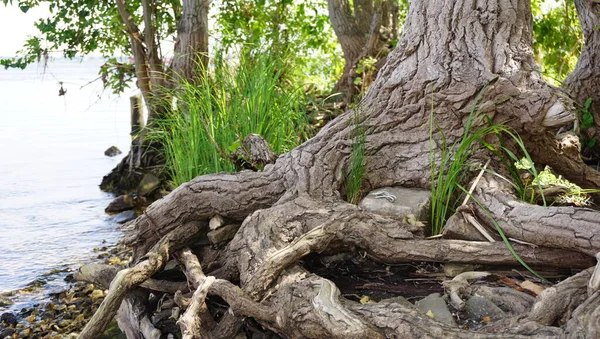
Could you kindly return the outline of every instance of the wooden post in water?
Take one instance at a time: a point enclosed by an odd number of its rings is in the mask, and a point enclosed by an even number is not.
[[[142,146],[141,138],[138,138],[138,135],[145,125],[143,114],[143,101],[141,95],[130,96],[131,125],[131,130],[130,134],[132,138],[131,150],[129,160],[129,171],[132,172],[134,167],[137,168],[141,166]]]
[[[131,135],[133,139],[141,130],[145,125],[142,108],[143,106],[143,101],[141,95],[130,96],[131,121]]]

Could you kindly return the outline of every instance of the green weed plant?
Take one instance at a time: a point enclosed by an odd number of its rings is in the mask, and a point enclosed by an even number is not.
[[[347,201],[353,204],[357,204],[362,196],[362,186],[365,173],[366,159],[365,160],[366,142],[366,127],[364,124],[365,117],[360,105],[353,110],[353,126],[354,124],[352,150],[350,157],[350,168],[346,188]]]
[[[277,154],[287,152],[308,138],[309,129],[304,107],[305,98],[301,86],[294,86],[292,82],[285,78],[289,65],[284,58],[273,55],[267,51],[255,52],[242,52],[237,62],[227,62],[219,53],[214,60],[215,67],[209,72],[204,69],[198,70],[201,75],[197,83],[179,82],[177,88],[173,93],[175,103],[171,105],[169,118],[158,122],[154,134],[163,144],[169,173],[175,187],[197,176],[210,173],[234,171],[234,166],[228,157],[231,152],[235,151],[245,136],[252,133],[261,135]]]

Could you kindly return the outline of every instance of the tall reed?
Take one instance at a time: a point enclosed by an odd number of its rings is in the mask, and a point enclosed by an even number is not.
[[[277,154],[288,151],[309,137],[308,121],[304,109],[304,95],[301,86],[296,86],[284,77],[290,66],[284,58],[273,55],[265,51],[261,53],[252,53],[243,50],[236,62],[227,62],[218,54],[214,61],[215,67],[209,71],[202,69],[197,73],[205,75],[199,77],[196,83],[179,81],[173,93],[174,101],[170,108],[171,114],[167,119],[158,122],[154,134],[163,144],[169,173],[173,184],[177,186],[199,175],[224,171],[234,171],[233,163],[228,159],[228,154],[235,150],[245,136],[252,133],[261,135]]]

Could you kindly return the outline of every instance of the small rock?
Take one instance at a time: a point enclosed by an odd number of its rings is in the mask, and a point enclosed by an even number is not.
[[[137,218],[137,213],[133,210],[128,210],[120,213],[116,215],[111,218],[113,222],[120,224],[123,224],[136,218]]]
[[[119,148],[115,146],[112,146],[105,150],[104,154],[109,157],[113,157],[117,155],[122,154],[122,152]]]
[[[0,296],[0,307],[5,306],[12,305],[13,303],[14,302],[5,296],[1,295]]]
[[[0,338],[10,337],[14,336],[13,335],[16,331],[16,329],[11,328],[8,328],[0,330]]]
[[[90,296],[93,302],[95,302],[103,298],[104,298],[104,291],[97,289],[95,291],[94,289],[90,295]]]
[[[415,216],[417,220],[429,220],[429,207],[431,198],[431,194],[430,190],[419,189],[399,187],[384,187],[372,191],[359,203],[359,207],[371,212],[383,215],[405,217],[411,214]]]
[[[3,323],[10,326],[11,325],[16,325],[18,321],[17,322],[17,317],[12,313],[8,312],[4,312],[0,317],[0,324]]]
[[[445,238],[461,240],[482,241],[487,241],[487,239],[469,223],[465,221],[463,216],[459,213],[455,213],[448,219],[444,227],[443,236]]]
[[[141,196],[147,196],[158,187],[160,186],[161,182],[161,180],[154,175],[150,173],[146,173],[139,184],[137,193]]]
[[[451,326],[457,326],[457,325],[446,303],[445,298],[438,293],[433,293],[423,299],[416,302],[416,306],[422,311],[433,318],[441,322]]]
[[[496,321],[506,317],[507,316],[505,312],[501,310],[498,306],[491,301],[485,298],[478,295],[474,295],[468,299],[465,305],[468,317],[477,322],[488,321]]]
[[[214,217],[210,219],[209,226],[210,230],[215,230],[225,225],[225,221],[223,217],[217,214]]]
[[[63,280],[68,283],[74,282],[75,280],[73,274],[68,274]]]
[[[121,195],[110,202],[110,204],[106,207],[105,212],[108,213],[117,213],[132,209],[135,207],[135,203],[133,197],[130,195]]]
[[[444,272],[447,277],[455,277],[460,274],[466,272],[474,271],[475,269],[474,265],[468,264],[447,263],[443,265]]]
[[[230,224],[211,231],[206,234],[210,242],[214,245],[231,240],[235,235],[239,229],[240,225]]]

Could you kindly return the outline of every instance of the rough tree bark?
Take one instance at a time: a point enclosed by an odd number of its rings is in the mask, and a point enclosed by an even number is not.
[[[378,70],[383,64],[386,57],[392,49],[391,43],[397,36],[397,21],[398,7],[397,0],[356,0],[352,2],[347,0],[328,0],[328,8],[330,20],[343,52],[345,61],[343,73],[336,86],[336,90],[346,94],[346,102],[350,104],[361,87],[367,88],[374,78]],[[362,74],[357,74],[357,67],[360,61],[369,57],[379,61],[369,70],[364,70]],[[361,75],[362,80],[360,85],[355,84],[355,79]]]
[[[577,102],[582,106],[587,99],[591,98],[592,102],[590,111],[594,117],[595,127],[587,131],[590,138],[600,138],[600,36],[600,32],[597,28],[600,24],[600,19],[598,15],[600,11],[600,5],[597,1],[579,0],[575,0],[575,4],[585,40],[585,45],[580,55],[574,71],[565,79],[564,86]]]
[[[211,1],[204,0],[200,1],[194,0],[184,0],[182,14],[178,26],[178,33],[175,48],[175,54],[173,62],[173,67],[176,79],[181,78],[194,83],[198,77],[203,75],[197,73],[201,70],[205,70],[208,65],[208,12]]]
[[[565,328],[551,327],[535,321],[548,318],[537,313],[533,319],[515,317],[490,333],[472,333],[437,322],[399,300],[389,299],[364,305],[342,298],[334,282],[309,272],[298,260],[309,254],[361,251],[382,262],[405,262],[414,260],[460,262],[471,252],[471,260],[505,264],[515,259],[500,245],[423,239],[423,229],[394,218],[370,213],[343,201],[356,125],[354,112],[349,111],[328,124],[312,139],[281,157],[262,171],[201,176],[183,185],[151,206],[131,224],[126,242],[134,248],[133,264],[143,268],[148,251],[191,222],[205,221],[216,215],[243,222],[234,238],[215,261],[219,267],[196,277],[213,276],[240,282],[241,297],[276,313],[255,312],[251,315],[265,327],[285,337],[300,338],[519,338],[524,337],[553,338],[570,333],[597,333],[598,293],[590,290],[586,301],[575,309]],[[394,185],[430,188],[430,142],[429,119],[432,112],[439,129],[432,138],[439,141],[442,131],[449,144],[461,136],[465,122],[475,105],[494,122],[512,126],[526,142],[537,163],[549,165],[572,181],[600,189],[599,173],[587,169],[577,153],[578,141],[557,133],[561,127],[570,125],[576,119],[567,99],[559,90],[545,83],[538,73],[532,54],[532,27],[529,1],[491,0],[484,1],[450,0],[442,2],[411,1],[402,39],[360,104],[361,127],[367,132],[365,190]],[[599,231],[600,212],[577,208],[525,209],[504,186],[489,179],[479,184],[477,194],[513,237],[540,245],[528,251],[525,246],[514,245],[520,253],[540,265],[573,265],[592,266],[594,253],[600,252]],[[210,333],[221,333],[251,312],[239,310],[225,315]],[[124,281],[123,286],[130,290],[142,281]],[[221,296],[225,294],[210,287],[207,293]],[[530,225],[537,219],[543,221],[534,231]],[[124,289],[112,286],[107,301],[115,288],[115,295]],[[557,289],[560,293],[569,293],[569,288]]]

